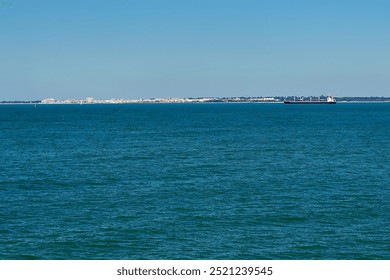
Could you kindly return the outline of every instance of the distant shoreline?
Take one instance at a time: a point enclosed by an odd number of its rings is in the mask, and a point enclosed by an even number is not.
[[[85,105],[145,105],[147,104],[152,105],[177,104],[175,105],[186,104],[200,104],[198,105],[205,104],[260,104],[284,104],[284,101],[279,101],[275,102],[201,102],[203,103],[197,102],[191,102],[171,103],[167,102],[151,103],[146,102],[128,103],[86,103],[80,104],[72,103],[74,104],[66,103],[55,103],[51,104],[39,103],[13,103],[15,102],[10,103],[0,102],[0,106],[10,106],[17,105],[34,106],[41,105],[39,106],[46,105],[52,106],[65,105],[80,105],[78,106]],[[335,104],[355,104],[362,103],[360,104],[367,103],[390,103],[390,101],[339,101]]]
[[[299,97],[288,96],[286,97],[210,97],[188,98],[162,98],[140,99],[95,99],[91,97],[85,99],[75,100],[77,99],[59,100],[51,98],[41,100],[27,101],[0,101],[0,105],[35,105],[39,104],[58,105],[67,105],[76,104],[80,105],[99,104],[192,104],[213,103],[213,104],[230,103],[283,103],[284,99],[291,100]],[[390,97],[340,97],[336,99],[337,103],[375,103],[390,102]],[[319,97],[314,97],[315,99],[320,98],[324,98],[324,96]],[[305,97],[305,99],[310,98],[314,98],[312,97]]]

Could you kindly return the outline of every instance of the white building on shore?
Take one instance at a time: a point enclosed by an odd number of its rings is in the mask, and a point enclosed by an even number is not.
[[[47,99],[43,99],[41,102],[41,103],[46,104],[53,104],[57,102],[57,100],[53,98],[45,98]]]

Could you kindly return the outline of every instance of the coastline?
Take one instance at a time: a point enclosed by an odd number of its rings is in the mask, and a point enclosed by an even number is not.
[[[148,99],[95,99],[91,98],[76,100],[77,99],[65,100],[56,100],[52,98],[32,101],[0,101],[0,105],[74,105],[83,105],[106,104],[235,104],[239,103],[274,104],[283,104],[286,97],[201,97],[199,98],[166,98],[154,99],[156,98]],[[390,97],[342,97],[337,99],[337,103],[385,103],[390,102]]]

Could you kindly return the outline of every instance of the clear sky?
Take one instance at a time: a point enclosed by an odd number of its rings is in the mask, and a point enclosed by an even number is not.
[[[0,0],[0,100],[37,100],[50,97],[60,99],[93,97],[98,98],[128,98],[230,96],[318,95],[332,93],[338,96],[390,96],[390,0],[370,0],[200,0]]]

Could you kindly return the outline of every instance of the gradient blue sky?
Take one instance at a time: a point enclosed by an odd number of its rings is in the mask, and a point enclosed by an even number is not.
[[[315,95],[335,93],[339,96],[390,96],[390,1],[300,0],[132,0],[0,0],[0,100],[37,100],[49,97],[60,99],[93,97],[98,98],[144,98],[161,97]]]

